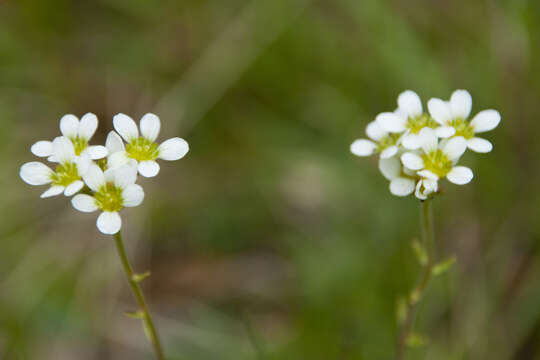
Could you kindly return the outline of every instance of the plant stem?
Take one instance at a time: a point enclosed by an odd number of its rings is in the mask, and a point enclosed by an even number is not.
[[[402,321],[399,332],[397,344],[397,360],[405,360],[407,340],[411,333],[413,322],[420,302],[424,294],[424,292],[432,276],[432,272],[434,264],[434,233],[432,209],[432,199],[427,199],[421,203],[420,218],[422,226],[422,238],[424,249],[426,250],[427,260],[417,285],[411,293],[407,303],[407,307],[404,320]]]
[[[120,231],[113,236],[115,240],[117,250],[129,284],[137,301],[140,308],[138,314],[143,322],[143,326],[147,337],[153,347],[158,360],[163,360],[165,359],[161,344],[155,327],[151,317],[141,288],[139,284],[140,280],[137,279],[132,267],[127,257],[122,238],[121,232]]]

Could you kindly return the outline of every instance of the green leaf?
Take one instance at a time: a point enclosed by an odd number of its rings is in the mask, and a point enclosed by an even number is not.
[[[406,345],[413,348],[416,348],[424,346],[428,343],[428,338],[420,334],[412,333],[410,334],[409,334],[406,340]]]
[[[456,261],[456,257],[451,257],[435,265],[432,270],[432,274],[435,276],[441,275],[450,269]]]
[[[151,275],[151,272],[149,271],[146,272],[141,274],[133,274],[132,279],[133,281],[138,283],[142,281]]]
[[[138,319],[144,319],[144,313],[140,310],[133,312],[124,312],[125,315],[131,318]]]
[[[412,247],[419,262],[421,266],[426,266],[428,262],[428,258],[427,253],[425,249],[421,243],[417,240],[415,238],[412,243]]]

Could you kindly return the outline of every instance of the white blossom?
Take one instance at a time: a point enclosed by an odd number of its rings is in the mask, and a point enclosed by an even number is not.
[[[376,153],[380,153],[380,158],[384,159],[389,158],[397,154],[398,150],[400,136],[395,134],[390,133],[382,129],[380,125],[375,121],[373,121],[366,126],[366,133],[369,139],[358,139],[353,142],[350,147],[350,151],[357,156],[368,156]]]
[[[128,116],[124,114],[117,114],[113,119],[113,124],[117,133],[113,132],[109,133],[106,144],[109,153],[108,164],[109,168],[115,168],[126,164],[133,163],[137,166],[138,171],[142,176],[149,177],[155,177],[159,172],[160,168],[157,159],[172,161],[180,159],[186,155],[189,150],[188,143],[183,139],[176,137],[167,140],[159,145],[155,142],[160,131],[160,119],[154,114],[148,113],[141,118],[140,123],[140,136],[139,130],[135,122]],[[122,138],[126,141],[126,145],[123,144]],[[135,160],[135,162],[130,162],[130,159]]]
[[[391,193],[396,196],[400,196],[400,197],[409,195],[415,190],[415,180],[414,173],[403,167],[397,156],[385,159],[379,159],[379,168],[384,177],[390,181],[389,188]]]
[[[107,151],[105,147],[100,145],[88,145],[97,128],[98,122],[97,117],[91,113],[87,113],[79,120],[75,115],[69,114],[63,116],[60,121],[60,130],[63,136],[69,139],[73,145],[75,155],[79,156],[85,151],[90,158],[95,160],[103,158],[107,156]],[[31,152],[38,157],[47,157],[52,162],[58,162],[53,153],[53,142],[42,140],[33,144],[31,148]]]
[[[420,148],[419,132],[425,127],[435,128],[437,124],[428,114],[424,113],[422,103],[420,97],[413,90],[406,90],[399,95],[397,100],[398,108],[393,112],[386,112],[379,114],[376,118],[377,123],[385,130],[389,132],[402,135],[401,142],[405,149],[414,150]]]
[[[472,102],[472,98],[468,91],[464,90],[457,90],[453,92],[449,101],[444,101],[437,98],[433,98],[428,101],[428,108],[431,115],[440,125],[436,130],[437,136],[442,137],[461,136],[466,140],[468,148],[476,152],[485,153],[492,151],[492,145],[488,140],[475,136],[476,134],[489,131],[497,127],[501,119],[500,113],[492,109],[482,111],[475,116],[469,123],[468,118],[471,112]]]
[[[419,138],[421,146],[420,150],[416,152],[406,152],[400,157],[404,166],[417,172],[417,174],[423,178],[437,181],[437,180],[445,177],[451,182],[455,184],[462,185],[471,181],[473,177],[473,173],[471,169],[463,166],[456,166],[458,160],[465,151],[467,147],[467,141],[461,136],[454,137],[448,140],[439,141],[434,130],[430,128],[425,128],[420,131]]]
[[[80,156],[76,156],[73,144],[67,137],[56,137],[51,144],[51,155],[59,162],[54,171],[46,165],[40,162],[30,162],[23,165],[20,170],[20,177],[27,183],[31,185],[42,185],[51,184],[50,188],[41,195],[42,198],[59,195],[63,192],[65,196],[71,196],[80,191],[84,185],[82,178],[90,166],[91,160],[86,152],[82,153]]]
[[[103,234],[116,234],[121,228],[121,219],[119,211],[126,207],[134,207],[140,205],[144,198],[144,192],[141,186],[135,184],[137,176],[137,168],[129,163],[113,169],[109,169],[103,172],[100,167],[92,163],[83,178],[88,187],[94,192],[93,195],[79,194],[72,198],[72,203],[73,207],[82,212],[93,212],[97,210],[102,210],[97,220],[97,227]]]

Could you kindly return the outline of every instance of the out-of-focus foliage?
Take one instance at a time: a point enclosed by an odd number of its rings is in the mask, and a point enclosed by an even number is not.
[[[463,164],[475,168],[475,180],[465,187],[448,186],[435,203],[438,258],[457,257],[453,269],[433,281],[415,326],[429,340],[426,346],[411,350],[412,359],[540,359],[540,262],[538,258],[540,235],[540,141],[540,3],[535,0],[436,1],[420,0],[198,0],[157,2],[134,0],[67,1],[0,1],[0,193],[0,357],[4,359],[152,359],[138,322],[121,314],[135,309],[110,239],[96,231],[95,215],[76,213],[64,197],[40,200],[40,190],[23,183],[18,176],[19,165],[34,158],[28,150],[33,142],[58,136],[58,121],[63,113],[96,113],[102,122],[94,141],[103,141],[116,113],[123,112],[137,118],[149,110],[157,113],[163,121],[163,135],[186,137],[192,150],[180,163],[163,164],[159,178],[140,181],[148,194],[142,207],[126,211],[127,245],[139,271],[152,270],[145,284],[170,359],[392,359],[398,298],[413,286],[418,267],[410,242],[419,235],[417,200],[391,197],[374,161],[354,158],[347,148],[378,112],[394,110],[397,93],[411,87],[426,100],[431,96],[447,98],[455,88],[467,88],[473,96],[473,112],[495,107],[502,113],[502,124],[487,136],[495,145],[492,154],[464,156]]]

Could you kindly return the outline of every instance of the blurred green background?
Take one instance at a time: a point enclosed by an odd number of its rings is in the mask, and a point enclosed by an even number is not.
[[[93,142],[101,144],[112,127],[112,115],[123,111],[137,120],[146,112],[156,112],[163,122],[160,140],[179,135],[189,142],[192,150],[182,161],[164,164],[158,178],[140,180],[147,194],[142,206],[124,211],[124,238],[137,271],[152,270],[152,277],[144,283],[169,359],[311,359],[393,359],[396,330],[396,300],[413,286],[419,269],[409,244],[419,235],[417,199],[392,197],[374,159],[359,159],[349,153],[349,143],[364,135],[364,126],[380,112],[395,109],[397,94],[410,87],[425,100],[433,96],[447,99],[455,88],[467,88],[473,96],[473,114],[488,107],[500,110],[503,119],[499,127],[485,136],[495,144],[492,154],[466,153],[462,163],[473,168],[476,178],[467,186],[446,185],[435,203],[438,257],[457,256],[453,270],[432,282],[415,327],[429,338],[428,346],[410,351],[410,359],[540,359],[540,246],[539,135],[540,125],[540,3],[536,0],[195,0],[154,2],[140,0],[54,1],[4,1],[0,1],[0,248],[0,359],[153,359],[138,322],[122,314],[135,308],[111,240],[95,228],[96,214],[76,213],[65,197],[43,200],[38,195],[46,189],[28,186],[17,177],[20,165],[35,158],[28,149],[35,141],[59,136],[58,122],[62,114],[94,112],[102,121]]]

